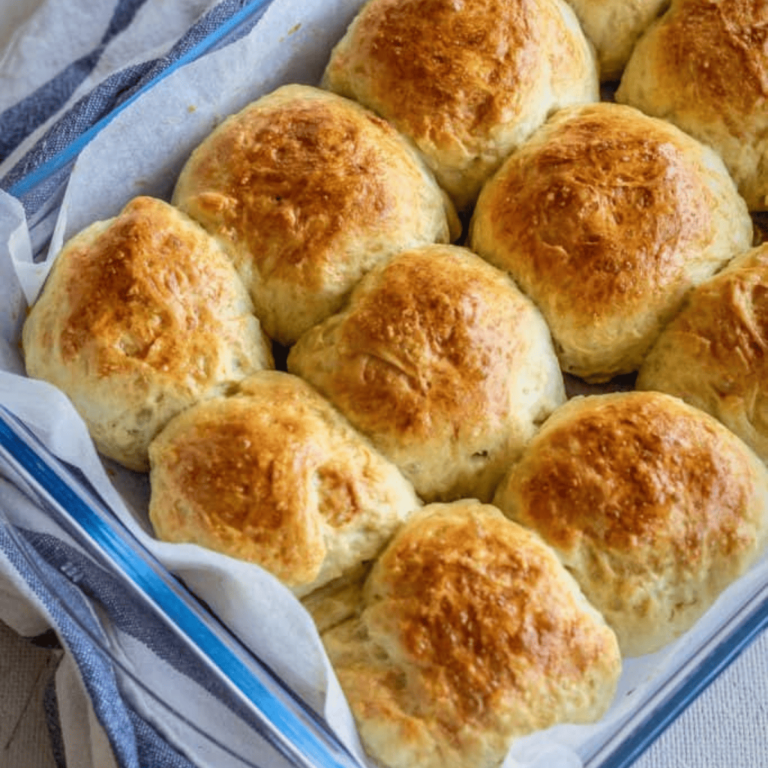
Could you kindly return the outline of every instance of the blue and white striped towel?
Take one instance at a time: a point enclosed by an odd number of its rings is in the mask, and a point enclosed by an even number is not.
[[[9,190],[67,147],[147,85],[197,54],[199,48],[236,19],[244,19],[226,38],[227,43],[247,33],[270,3],[249,0],[124,0],[71,0],[67,3],[46,0],[12,38],[5,52],[0,53],[0,189]],[[43,186],[23,201],[30,217],[44,204],[51,186]]]

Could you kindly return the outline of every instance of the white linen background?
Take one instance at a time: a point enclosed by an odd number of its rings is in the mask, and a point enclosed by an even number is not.
[[[661,737],[635,764],[635,768],[677,767],[686,768],[768,768],[768,634],[764,633]],[[0,0],[0,111],[13,104],[59,70],[61,62],[57,60],[57,46],[49,44],[56,14],[66,14],[70,5],[64,0]],[[178,37],[213,1],[209,0],[158,0],[146,4],[145,13],[151,14],[152,22],[144,29],[155,30],[140,42],[146,48],[152,48]],[[112,3],[94,1],[87,19],[79,26],[83,38],[71,40],[71,44],[87,52],[101,35],[100,12],[103,4],[106,14],[111,11]],[[89,80],[76,92],[75,97],[116,66],[125,63],[111,58],[103,59]],[[21,61],[31,57],[40,64],[32,74],[17,64]],[[19,768],[38,768],[31,755],[28,762],[19,763]],[[0,696],[8,695],[7,680],[0,680]],[[126,50],[135,49],[136,41],[125,40]],[[18,768],[6,764],[0,751],[0,768]],[[66,61],[73,59],[71,48],[66,54]],[[119,44],[112,49],[119,53],[121,48]],[[0,640],[0,655],[4,652]]]

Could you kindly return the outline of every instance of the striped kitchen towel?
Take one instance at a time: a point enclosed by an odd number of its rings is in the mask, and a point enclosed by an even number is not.
[[[61,181],[61,173],[66,173],[66,161],[51,169],[52,161],[76,154],[79,139],[95,129],[141,91],[177,67],[216,47],[229,43],[250,31],[269,4],[269,0],[73,0],[67,3],[44,0],[34,14],[16,30],[5,50],[0,52],[0,188],[21,198],[28,216],[34,215]],[[36,176],[44,182],[32,185],[21,194],[23,183]],[[59,177],[54,181],[51,170],[59,170]]]

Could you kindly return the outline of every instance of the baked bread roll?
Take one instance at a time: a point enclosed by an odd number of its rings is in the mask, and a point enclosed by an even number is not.
[[[300,85],[287,85],[259,99],[226,120],[199,145],[182,170],[174,192],[174,203],[203,225],[226,249],[249,290],[265,331],[284,346],[294,342],[302,332],[339,309],[347,293],[367,270],[401,249],[434,241],[447,242],[458,235],[458,220],[452,206],[417,153],[389,124],[351,101],[319,89]]]
[[[411,517],[377,561],[366,584],[361,614],[321,636],[357,723],[363,745],[378,764],[392,768],[489,768],[500,765],[514,739],[559,723],[587,723],[601,718],[612,700],[622,665],[615,636],[548,547],[534,534],[508,520],[494,507],[463,499],[450,505],[430,504]]]
[[[263,566],[300,596],[347,573],[376,556],[401,522],[420,505],[412,487],[392,464],[385,460],[308,384],[286,373],[265,370],[242,381],[233,395],[207,400],[175,417],[151,444],[151,494],[149,513],[156,535],[163,541],[192,543]]]
[[[623,655],[634,656],[654,652],[684,633],[712,604],[724,588],[743,574],[764,550],[768,533],[768,470],[745,444],[710,416],[668,395],[652,392],[631,392],[574,398],[551,416],[497,489],[494,503],[514,520],[536,531],[555,549],[584,592],[616,632]]]
[[[524,292],[536,303],[549,324],[563,370],[594,383],[636,370],[661,329],[678,310],[686,292],[721,268],[732,256],[751,247],[753,226],[745,205],[717,154],[671,125],[624,106],[602,103],[561,110],[510,158],[482,190],[470,226],[470,247],[496,266],[508,272]]]
[[[683,309],[664,330],[639,370],[637,382],[638,389],[660,390],[677,396],[716,417],[750,446],[764,462],[768,462],[768,361],[765,356],[768,345],[768,244],[751,250],[735,259],[721,272],[692,291]]]
[[[670,0],[568,0],[569,4],[573,7],[588,39],[594,45],[597,56],[601,81],[605,82],[619,79],[638,39],[660,13],[668,7]]]
[[[768,4],[751,0],[673,0],[671,8],[638,42],[622,77],[615,99],[673,123],[719,152],[751,210],[768,210]]]
[[[147,450],[151,439],[172,416],[198,401],[224,392],[235,382],[260,369],[273,366],[271,346],[263,334],[246,291],[225,253],[203,229],[167,203],[146,196],[131,200],[115,218],[94,223],[66,243],[58,255],[46,283],[23,328],[23,347],[28,376],[49,381],[68,395],[88,427],[99,451],[135,471],[148,470]]]
[[[411,480],[423,500],[451,500],[468,496],[489,500],[506,467],[553,409],[565,400],[564,385],[548,330],[540,314],[505,275],[462,247],[434,244],[404,252],[370,272],[353,293],[347,308],[306,333],[289,352],[287,368],[311,382]]]
[[[485,178],[553,111],[565,105],[598,101],[599,87],[595,57],[571,8],[560,0],[469,0],[459,3],[443,0],[368,0],[332,53],[321,83],[324,87],[359,101],[387,119],[415,143],[459,209],[470,209]]]

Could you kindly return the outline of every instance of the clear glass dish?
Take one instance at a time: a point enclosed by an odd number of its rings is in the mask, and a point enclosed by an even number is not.
[[[0,451],[23,477],[27,488],[63,529],[143,604],[154,620],[162,622],[197,659],[202,673],[220,683],[223,697],[260,739],[285,758],[287,764],[302,766],[351,766],[357,764],[320,719],[223,626],[220,621],[124,529],[105,503],[89,489],[75,468],[61,463],[8,411],[0,408]],[[750,581],[748,590],[719,605],[716,616],[694,642],[685,642],[675,650],[675,664],[659,673],[639,692],[625,685],[617,696],[626,705],[613,724],[583,740],[575,739],[577,754],[587,768],[628,768],[691,702],[768,626],[768,574]],[[206,41],[65,150],[9,191],[23,203],[44,188],[47,201],[29,216],[29,228],[36,257],[44,258],[74,160],[119,113],[183,64],[219,50],[270,3],[258,0],[250,3]],[[254,766],[253,758],[222,743],[179,702],[172,702],[123,664],[120,674],[156,701],[180,726],[171,730],[169,738],[183,741],[188,733],[206,742],[211,753],[238,759],[245,766]],[[35,556],[21,534],[0,514],[0,525],[5,525],[34,565]],[[120,666],[119,656],[101,637],[92,638],[104,656]],[[64,608],[77,618],[77,611],[62,598]]]

